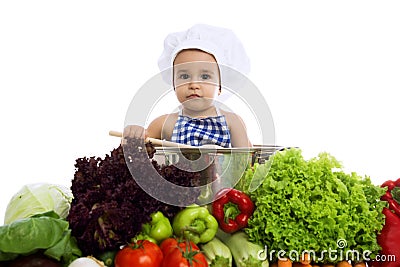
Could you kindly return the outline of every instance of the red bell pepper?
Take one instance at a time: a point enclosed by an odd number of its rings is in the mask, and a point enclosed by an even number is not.
[[[384,226],[382,230],[379,234],[377,238],[378,243],[382,248],[380,255],[379,254],[380,258],[386,257],[387,261],[375,261],[371,263],[373,267],[400,267],[400,198],[400,178],[395,181],[390,180],[383,183],[381,187],[388,187],[386,194],[381,197],[381,200],[387,201],[389,205],[389,208],[384,207],[382,213],[386,216]],[[388,257],[396,257],[390,259],[390,261]]]
[[[383,183],[381,187],[388,187],[386,194],[381,197],[381,200],[387,201],[389,205],[389,208],[398,216],[400,216],[400,178],[395,181],[390,180]]]
[[[212,214],[217,220],[221,229],[225,232],[229,233],[233,233],[247,226],[248,220],[254,212],[255,207],[252,201],[249,196],[244,193],[240,191],[235,189],[225,188],[220,191],[216,196],[215,200],[212,204]]]
[[[382,248],[381,252],[379,256],[381,261],[375,261],[371,263],[373,267],[400,267],[400,217],[395,214],[388,208],[383,208],[383,213],[386,217],[385,220],[385,224],[382,230],[377,239],[378,243]]]

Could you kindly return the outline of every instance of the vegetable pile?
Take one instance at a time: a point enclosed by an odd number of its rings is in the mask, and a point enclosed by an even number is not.
[[[272,156],[267,164],[260,165],[256,164],[247,170],[243,177],[237,185],[237,188],[247,192],[255,203],[256,209],[253,215],[248,222],[248,227],[244,230],[249,236],[250,241],[266,246],[269,251],[275,250],[296,251],[300,254],[304,251],[313,250],[323,263],[332,262],[328,257],[328,253],[320,254],[324,250],[355,250],[362,254],[366,249],[372,252],[369,258],[374,258],[380,248],[377,242],[377,234],[382,228],[385,220],[382,210],[386,203],[378,199],[385,193],[384,189],[373,185],[368,177],[362,178],[355,173],[347,174],[341,171],[342,166],[337,160],[327,153],[321,153],[318,157],[306,160],[302,157],[301,150],[293,148],[278,152]],[[249,187],[253,179],[263,182],[254,192],[249,192]],[[338,246],[338,240],[345,240],[345,247]],[[339,253],[336,262],[342,260]]]
[[[399,235],[400,231],[400,180],[385,182],[381,187],[373,185],[368,177],[360,177],[356,173],[346,174],[337,160],[327,153],[323,153],[309,160],[304,160],[300,149],[287,149],[276,153],[264,163],[256,163],[248,167],[234,189],[223,188],[215,194],[214,201],[208,205],[197,205],[199,200],[207,196],[212,187],[203,192],[196,188],[213,177],[216,166],[201,172],[188,172],[183,165],[159,165],[153,158],[156,149],[150,144],[144,144],[142,139],[128,139],[126,143],[116,148],[103,158],[80,158],[76,160],[76,169],[70,191],[48,184],[35,184],[24,186],[12,199],[7,210],[7,224],[0,228],[0,267],[54,266],[61,267],[95,266],[120,267],[140,266],[163,267],[207,267],[304,267],[319,266],[358,267],[365,266],[366,262],[355,260],[349,261],[347,251],[372,252],[366,256],[372,259],[378,254],[392,254],[400,257]],[[183,192],[173,192],[181,206],[169,205],[153,197],[155,193],[171,193],[153,180],[154,174],[174,184],[185,187],[193,187],[194,195]],[[151,196],[140,187],[137,175],[143,176],[153,189]],[[399,266],[395,262],[387,263],[367,262],[374,267]],[[282,252],[294,251],[298,254],[278,254]],[[331,253],[323,252],[335,250],[334,259]]]
[[[143,140],[137,139],[130,139],[127,143],[113,150],[110,155],[106,155],[104,159],[91,157],[77,159],[75,164],[76,170],[71,188],[74,196],[68,218],[73,235],[77,238],[78,244],[83,253],[88,255],[114,249],[127,243],[141,231],[143,224],[151,221],[150,214],[160,210],[169,220],[182,208],[163,203],[149,195],[137,184],[130,173],[129,168],[140,168],[140,173],[145,177],[156,169],[159,174],[167,180],[175,184],[188,187],[197,185],[201,178],[198,172],[186,172],[173,166],[159,166],[154,160],[149,164],[151,158],[155,150],[151,144],[147,144],[143,150]],[[198,195],[182,195],[178,198],[194,203]],[[130,159],[127,164],[125,157]],[[158,188],[156,184],[153,188]]]

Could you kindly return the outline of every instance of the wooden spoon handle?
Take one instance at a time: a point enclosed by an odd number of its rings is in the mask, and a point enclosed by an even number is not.
[[[160,146],[171,147],[192,148],[196,148],[195,146],[187,145],[169,141],[162,140],[154,138],[147,137],[145,140],[145,143],[151,142],[152,144]],[[111,136],[123,138],[123,134],[120,132],[116,131],[109,131],[109,135]]]

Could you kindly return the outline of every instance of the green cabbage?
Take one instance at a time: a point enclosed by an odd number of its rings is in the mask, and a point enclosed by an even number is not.
[[[271,251],[283,250],[287,252],[296,251],[301,255],[302,252],[310,250],[315,251],[317,257],[321,257],[321,262],[332,262],[340,260],[342,252],[354,250],[361,254],[367,250],[371,252],[370,258],[377,254],[380,248],[377,242],[377,234],[382,228],[385,220],[381,210],[387,204],[379,199],[385,193],[385,189],[372,184],[369,177],[362,178],[355,173],[348,174],[343,172],[341,164],[333,157],[327,153],[322,153],[317,157],[306,161],[302,156],[300,149],[294,148],[278,152],[272,156],[267,164],[258,164],[247,170],[237,185],[237,188],[248,193],[256,205],[256,209],[249,221],[245,231],[249,236],[249,240],[267,248]],[[323,250],[337,250],[338,259],[328,259],[328,254],[320,254]],[[255,180],[262,184],[254,191],[249,189]]]
[[[60,219],[56,213],[51,211],[43,214],[37,214],[29,218],[17,220],[10,224],[4,225],[0,227],[0,266],[3,266],[1,262],[15,259],[19,256],[37,253],[45,255],[58,261],[61,261],[65,266],[82,255],[80,250],[77,245],[76,240],[71,234],[69,227],[69,223],[64,219]]]
[[[45,183],[26,184],[13,196],[7,206],[4,220],[4,224],[9,224],[19,219],[31,217],[32,215],[53,211],[59,215],[63,220],[67,217],[73,197],[71,190],[60,185]]]

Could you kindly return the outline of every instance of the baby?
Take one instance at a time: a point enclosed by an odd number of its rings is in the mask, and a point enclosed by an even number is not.
[[[150,137],[195,146],[199,146],[211,144],[223,147],[251,147],[244,121],[239,115],[219,108],[215,102],[223,87],[221,83],[223,78],[222,66],[245,71],[249,70],[249,61],[243,47],[231,30],[201,24],[194,26],[187,31],[174,33],[167,36],[164,45],[164,51],[159,60],[159,66],[162,71],[172,67],[172,76],[169,81],[173,85],[177,99],[181,104],[178,112],[163,115],[153,120],[146,129],[138,125],[129,125],[125,127],[123,136],[142,138]]]

